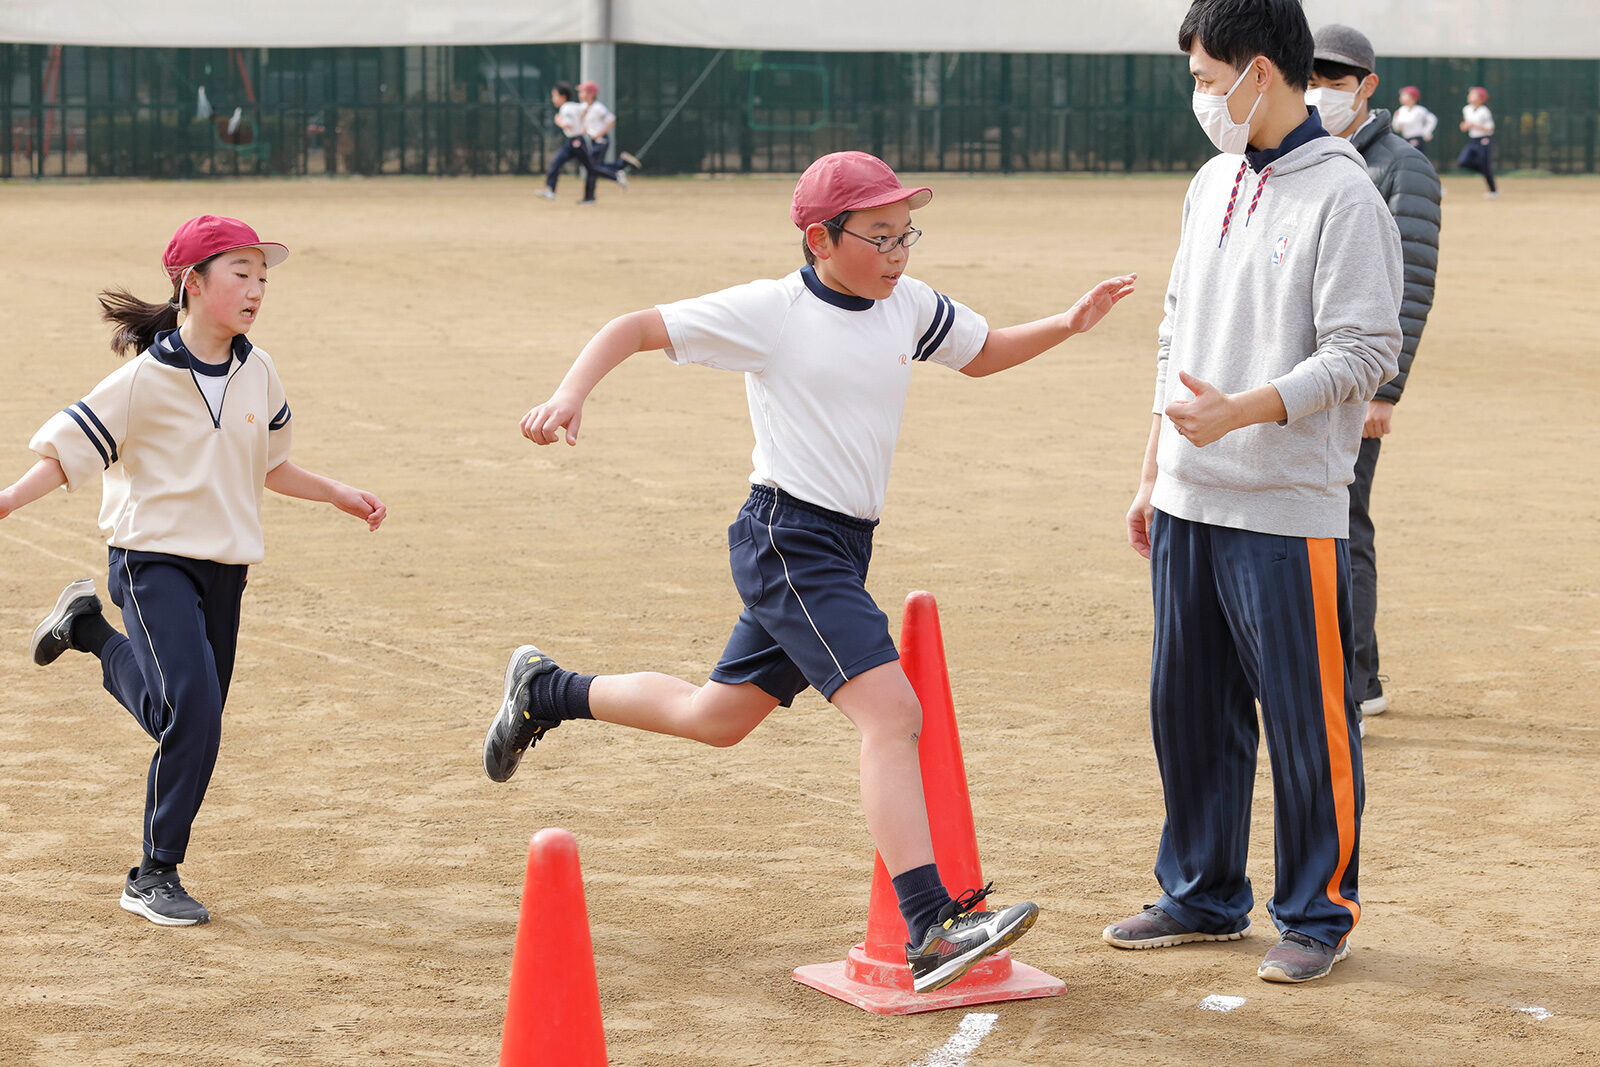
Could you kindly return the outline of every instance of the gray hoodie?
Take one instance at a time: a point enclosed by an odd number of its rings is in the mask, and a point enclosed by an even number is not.
[[[1157,455],[1159,471],[1151,503],[1165,513],[1192,521],[1283,536],[1345,539],[1348,535],[1348,496],[1368,402],[1397,371],[1404,270],[1399,232],[1356,150],[1346,140],[1322,135],[1285,153],[1258,175],[1239,155],[1219,154],[1198,171],[1185,198],[1181,239],[1165,300],[1165,315],[1159,331],[1154,412],[1192,395],[1177,377],[1180,369],[1230,394],[1271,382],[1285,401],[1286,421],[1244,427],[1203,448],[1187,442],[1163,419]]]

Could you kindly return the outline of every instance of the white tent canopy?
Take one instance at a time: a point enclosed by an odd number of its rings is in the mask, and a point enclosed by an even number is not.
[[[918,4],[832,0],[780,3],[767,0],[369,0],[278,0],[270,4],[232,0],[202,4],[189,0],[6,0],[0,7],[0,42],[169,47],[285,47],[614,42],[765,50],[1164,53],[1175,51],[1175,31],[1186,7],[1184,0],[1035,0],[926,0]],[[1366,31],[1380,55],[1503,58],[1600,58],[1600,20],[1558,0],[1407,0],[1305,0],[1312,26],[1339,21]]]

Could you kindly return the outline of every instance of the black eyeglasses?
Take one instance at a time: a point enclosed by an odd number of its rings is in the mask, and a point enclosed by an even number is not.
[[[868,237],[849,230],[842,225],[830,224],[831,228],[875,245],[879,253],[886,254],[898,247],[910,248],[922,235],[922,231],[913,227],[903,234]]]

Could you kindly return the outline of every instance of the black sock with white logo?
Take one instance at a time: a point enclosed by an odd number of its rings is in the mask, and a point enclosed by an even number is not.
[[[102,612],[96,611],[77,616],[70,627],[70,643],[72,648],[100,657],[105,645],[117,632],[106,620]]]
[[[589,687],[595,677],[559,669],[536,676],[529,684],[530,704],[533,718],[551,720],[593,719],[589,705]]]

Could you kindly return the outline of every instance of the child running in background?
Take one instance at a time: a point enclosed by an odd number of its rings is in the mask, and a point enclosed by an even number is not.
[[[291,412],[271,357],[245,339],[264,300],[265,270],[288,257],[284,245],[259,241],[255,230],[238,220],[206,215],[181,225],[162,258],[173,288],[170,302],[146,304],[122,289],[101,293],[103,317],[116,325],[112,349],[141,353],[42,426],[29,445],[40,458],[20,480],[0,493],[0,519],[61,486],[79,490],[100,475],[103,493],[99,524],[109,532],[109,596],[122,611],[127,637],[106,622],[92,578],[71,582],[31,637],[33,661],[46,666],[71,648],[100,658],[104,686],[158,744],[148,772],[141,864],[128,871],[120,904],[160,926],[206,923],[210,913],[184,889],[177,874],[216,761],[248,567],[265,556],[260,511],[263,486],[286,496],[328,502],[378,529],[387,511],[378,498],[289,463]]]
[[[985,913],[973,910],[988,890],[974,887],[952,900],[935,866],[918,756],[921,710],[881,613],[864,584],[912,370],[929,361],[979,377],[1014,367],[1091,328],[1134,288],[1133,274],[1103,281],[1063,314],[993,331],[982,317],[906,274],[910,246],[921,236],[910,216],[933,196],[927,188],[904,188],[888,165],[866,153],[841,151],[814,161],[796,185],[789,217],[802,232],[806,266],[780,279],[758,281],[614,318],[589,342],[550,399],[526,413],[521,430],[534,444],[576,443],[585,400],[602,378],[636,352],[664,349],[671,360],[744,373],[755,441],[750,496],[729,530],[731,569],[744,606],[720,661],[703,686],[655,672],[594,677],[563,670],[531,643],[514,650],[505,674],[503,702],[485,737],[484,768],[495,782],[512,776],[525,750],[566,720],[592,719],[723,746],[734,745],[808,686],[814,687],[861,731],[861,796],[870,832],[892,880],[908,933],[907,958],[918,993],[941,988],[1030,929],[1039,909],[1029,902]]]
[[[571,84],[561,80],[551,88],[551,101],[557,112],[554,121],[563,134],[564,140],[548,168],[544,187],[537,192],[540,197],[549,200],[555,200],[558,180],[561,171],[568,162],[575,159],[588,171],[589,158],[584,139],[584,105],[575,99]],[[586,174],[587,183],[592,186],[593,174]]]
[[[1469,141],[1458,157],[1457,165],[1480,174],[1485,178],[1488,189],[1486,198],[1497,198],[1498,192],[1492,164],[1494,119],[1487,105],[1489,94],[1484,87],[1474,87],[1469,90],[1468,103],[1462,110],[1463,118],[1459,128],[1468,135]]]
[[[1414,86],[1405,86],[1400,91],[1399,97],[1401,105],[1393,114],[1392,127],[1396,133],[1426,155],[1426,146],[1432,139],[1437,126],[1437,117],[1428,109],[1420,104],[1420,90]]]
[[[616,122],[616,116],[609,108],[598,100],[598,84],[592,81],[583,81],[578,87],[579,98],[583,108],[583,130],[588,142],[587,171],[583,204],[594,204],[597,179],[603,177],[616,182],[623,188],[627,187],[627,169],[639,169],[642,165],[632,153],[619,152],[619,162],[613,164],[606,159],[611,145],[611,134]]]

